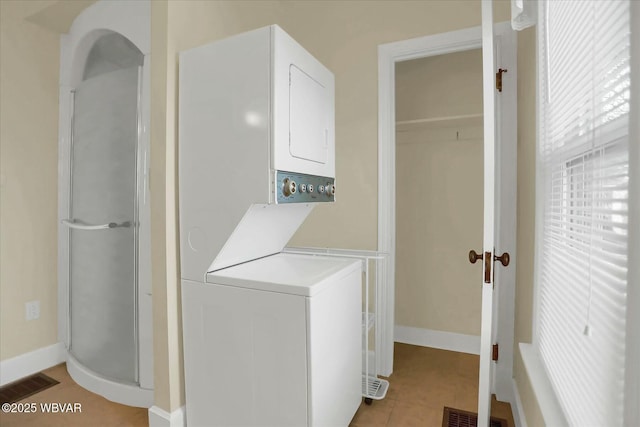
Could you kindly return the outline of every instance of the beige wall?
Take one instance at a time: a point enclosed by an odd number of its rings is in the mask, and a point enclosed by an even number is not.
[[[454,116],[482,114],[483,110],[482,87],[482,49],[477,49],[401,62],[396,64],[396,120],[400,121],[454,117]],[[449,127],[452,123],[444,122],[436,125],[442,128]],[[474,123],[482,124],[482,120],[478,119]]]
[[[366,2],[350,1],[336,2],[314,1],[295,2],[275,1],[177,1],[168,3],[167,17],[167,64],[154,62],[152,77],[167,72],[167,102],[152,102],[152,116],[159,120],[166,119],[166,139],[160,134],[162,126],[152,124],[152,185],[154,189],[153,229],[154,263],[154,336],[169,336],[167,393],[156,392],[156,400],[164,409],[175,410],[184,401],[179,350],[171,346],[180,342],[178,242],[176,206],[176,97],[177,91],[176,70],[177,52],[244,31],[275,23],[279,25],[333,71],[336,77],[336,124],[338,204],[317,207],[290,244],[369,249],[375,249],[377,241],[377,46],[384,43],[480,25],[480,2],[456,1],[384,1]],[[164,2],[152,2],[152,28],[163,28],[163,15],[157,9],[167,7]],[[497,20],[506,20],[509,15],[509,2],[496,3]],[[162,213],[159,200],[165,194],[166,208]],[[161,171],[166,171],[165,189],[158,181],[163,179]],[[166,302],[155,297],[159,290],[166,296]],[[156,362],[167,356],[156,354]],[[166,220],[166,229],[162,229],[162,222]]]
[[[156,405],[172,411],[184,403],[182,376],[176,190],[176,55],[177,51],[260,26],[278,23],[336,73],[337,168],[340,202],[317,209],[292,241],[297,244],[375,249],[376,245],[377,115],[377,48],[379,44],[480,25],[480,2],[459,1],[293,2],[263,1],[252,2],[166,1],[152,1],[152,224]],[[70,17],[82,10],[78,2],[28,1],[1,0],[0,11],[0,360],[56,343],[57,175],[58,35],[31,23],[35,21],[55,31],[67,30]],[[532,286],[533,168],[535,112],[523,97],[534,93],[534,37],[526,32],[520,35],[519,136],[518,264],[516,342],[530,339]],[[24,321],[24,302],[36,299],[42,301],[40,321]],[[521,392],[528,418],[535,420],[535,400]],[[496,20],[509,18],[509,2],[496,2]],[[51,14],[38,14],[51,6],[54,13],[62,12],[66,21],[51,22]],[[516,359],[516,379],[520,387],[526,386],[521,365]],[[32,22],[23,21],[30,14]]]
[[[0,287],[0,361],[57,343],[57,163],[59,52],[59,36],[24,19],[54,2],[48,1],[4,1],[0,2]],[[40,319],[25,321],[25,302],[40,300]]]
[[[482,118],[471,120],[454,120],[446,118],[482,113],[482,51],[478,49],[399,63],[396,67],[396,117],[398,121],[426,119],[442,119],[426,124],[396,127],[396,278],[395,321],[398,325],[471,335],[480,335],[480,288],[476,286],[479,269],[467,261],[467,254],[470,249],[480,250],[482,243],[482,226],[483,196],[482,187],[483,167]]]
[[[536,133],[536,28],[530,28],[518,33],[518,143],[517,244],[515,317],[514,358],[514,375],[522,401],[528,424],[531,427],[543,425],[542,416],[527,376],[518,347],[519,342],[531,342],[532,334],[534,247],[535,215],[535,177]]]

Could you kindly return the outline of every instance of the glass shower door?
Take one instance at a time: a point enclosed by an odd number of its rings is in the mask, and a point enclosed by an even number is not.
[[[101,74],[83,81],[75,90],[71,151],[71,190],[70,217],[65,222],[69,229],[70,352],[86,368],[107,378],[126,383],[138,383],[137,302],[137,165],[139,66]]]

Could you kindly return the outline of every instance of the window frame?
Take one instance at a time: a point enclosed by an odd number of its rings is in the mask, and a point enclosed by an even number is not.
[[[635,260],[640,260],[640,97],[632,94],[640,94],[640,2],[630,1],[631,15],[631,49],[631,94],[629,117],[629,157],[628,212],[628,268],[627,281],[626,354],[623,425],[635,425],[640,417],[640,379],[640,346],[640,262]],[[546,73],[545,60],[542,56],[542,46],[545,46],[547,36],[539,24],[536,29],[536,121],[535,202],[533,279],[532,340],[532,344],[520,343],[520,353],[541,413],[547,425],[569,425],[566,417],[559,404],[543,363],[538,354],[539,345],[540,305],[540,264],[542,257],[543,246],[541,237],[544,229],[545,204],[539,202],[545,198],[545,178],[539,150],[542,134],[542,97],[549,89],[541,87],[541,73]],[[547,19],[546,6],[547,0],[539,0],[538,5],[538,20]],[[563,162],[563,168],[582,154],[567,156]],[[571,185],[567,181],[562,185]]]

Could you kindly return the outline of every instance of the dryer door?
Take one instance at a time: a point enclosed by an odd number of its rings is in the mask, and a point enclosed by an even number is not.
[[[290,80],[289,85],[290,118],[289,141],[290,154],[294,157],[319,163],[326,164],[328,157],[328,142],[330,124],[327,119],[327,112],[331,107],[328,103],[326,92],[327,88],[296,66],[292,64],[289,71]]]
[[[273,123],[271,152],[272,158],[271,171],[275,170],[334,178],[335,174],[335,82],[333,74],[298,43],[277,26],[272,26],[272,117]]]

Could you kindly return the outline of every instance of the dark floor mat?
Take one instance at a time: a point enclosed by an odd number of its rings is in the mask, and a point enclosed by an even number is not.
[[[55,385],[60,383],[58,381],[41,373],[39,373],[0,387],[0,404],[17,402]]]
[[[465,411],[448,407],[444,407],[442,427],[477,427],[477,413]],[[489,426],[492,427],[508,427],[507,421],[503,419],[492,417],[491,416]]]

